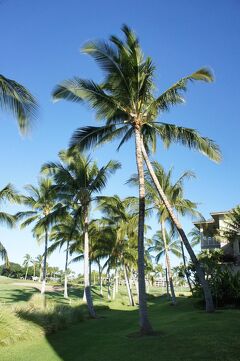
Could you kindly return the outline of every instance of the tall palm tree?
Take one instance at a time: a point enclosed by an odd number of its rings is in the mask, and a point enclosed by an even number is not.
[[[167,232],[163,223],[161,223],[161,231],[156,232],[156,233],[153,237],[153,246],[149,247],[149,251],[151,252],[155,252],[157,253],[155,257],[157,264],[160,260],[162,256],[165,256],[165,260],[167,272],[167,280],[169,280],[172,302],[175,306],[176,300],[173,282],[172,275],[169,253],[171,253],[177,257],[179,258],[181,255],[181,250],[180,243],[179,239],[174,238],[174,234],[172,231],[168,232]]]
[[[184,198],[184,181],[196,176],[192,171],[185,171],[180,175],[174,183],[172,180],[173,167],[167,171],[157,162],[153,162],[152,165],[156,177],[162,188],[164,193],[171,205],[172,209],[179,215],[184,216],[188,215],[193,217],[202,217],[200,213],[197,210],[197,204],[193,202],[188,199]],[[148,171],[146,169],[145,174],[145,183],[147,194],[146,198],[152,203],[157,211],[158,217],[160,219],[160,223],[162,223],[162,227],[165,227],[164,223],[167,222],[170,224],[172,230],[177,230],[172,220],[164,203],[160,197],[154,182]],[[136,185],[138,184],[138,178],[136,174],[130,178],[128,182],[131,184]],[[183,260],[184,265],[186,270],[186,260],[183,244],[181,240],[181,245]],[[186,275],[190,290],[192,290],[192,287],[187,270]],[[193,244],[191,241],[191,247]]]
[[[159,96],[155,96],[155,86],[154,82],[155,68],[150,57],[145,58],[135,33],[125,24],[122,29],[125,37],[123,41],[115,36],[110,36],[110,42],[98,41],[90,41],[83,47],[82,51],[94,59],[104,72],[105,76],[102,82],[98,84],[91,80],[85,80],[77,78],[65,81],[56,87],[53,93],[54,100],[64,99],[76,102],[87,102],[96,112],[97,118],[105,120],[105,125],[98,127],[89,126],[78,129],[74,134],[71,142],[72,146],[78,145],[79,149],[86,149],[120,137],[121,139],[118,149],[133,136],[135,141],[135,155],[139,180],[139,217],[138,242],[139,305],[140,319],[140,328],[142,333],[152,333],[152,328],[148,318],[145,290],[144,261],[144,226],[145,204],[144,169],[143,162],[148,159],[144,151],[144,145],[149,152],[151,146],[154,151],[158,135],[167,147],[173,142],[182,144],[190,148],[197,149],[217,162],[220,158],[219,149],[212,140],[202,137],[196,130],[156,121],[159,113],[169,109],[171,105],[182,103],[183,99],[181,92],[186,90],[187,82],[197,80],[208,82],[212,81],[212,73],[207,69],[201,69],[180,80]],[[197,262],[195,255],[191,253],[193,260]],[[183,243],[189,244],[186,236]],[[175,223],[176,219],[172,217]]]
[[[28,271],[30,263],[32,260],[32,258],[30,254],[26,254],[24,257],[23,266],[24,267],[26,268],[25,279],[26,280],[28,275]]]
[[[14,116],[17,120],[19,128],[21,133],[25,135],[31,126],[33,120],[36,116],[37,108],[38,108],[37,101],[25,87],[14,80],[9,79],[0,74],[0,107],[1,109],[10,111]]]
[[[29,211],[18,212],[16,216],[18,220],[26,219],[21,223],[21,228],[24,228],[33,223],[34,223],[33,232],[34,237],[39,241],[45,240],[44,241],[43,268],[42,277],[42,281],[41,294],[45,293],[46,284],[47,268],[47,253],[49,236],[50,228],[51,224],[57,220],[63,213],[62,209],[62,204],[57,202],[57,194],[54,188],[51,180],[47,178],[41,178],[37,187],[28,184],[25,188],[28,194],[27,196],[23,195],[22,200],[23,204],[27,206],[32,209]]]
[[[42,171],[52,176],[59,189],[59,191],[62,195],[62,199],[73,202],[76,208],[75,213],[76,220],[79,215],[83,218],[82,219],[84,242],[84,289],[89,313],[92,317],[96,317],[95,311],[93,306],[90,283],[89,244],[89,220],[91,203],[95,200],[95,195],[101,192],[106,185],[109,177],[112,174],[120,167],[120,163],[113,161],[109,161],[105,166],[98,168],[97,163],[77,151],[63,151],[59,154],[61,162],[57,163],[51,162],[44,165]]]

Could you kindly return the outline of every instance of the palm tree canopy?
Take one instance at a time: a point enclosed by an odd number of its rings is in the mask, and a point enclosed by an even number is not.
[[[161,94],[157,94],[155,80],[155,66],[149,57],[145,58],[135,33],[125,24],[122,28],[124,35],[124,40],[114,36],[110,37],[109,42],[99,41],[90,41],[83,47],[82,52],[91,56],[101,68],[104,74],[104,80],[99,84],[91,80],[85,80],[76,77],[70,80],[65,81],[56,87],[52,93],[55,100],[64,99],[76,102],[87,102],[96,112],[97,118],[105,120],[105,125],[98,127],[89,126],[77,129],[72,138],[71,146],[77,145],[82,149],[88,148],[94,145],[99,145],[116,138],[121,138],[119,147],[132,137],[135,128],[140,128],[147,150],[151,144],[153,152],[156,147],[156,138],[159,137],[167,147],[173,142],[182,144],[190,148],[196,149],[216,161],[220,161],[221,157],[218,146],[210,139],[202,137],[196,130],[157,121],[158,115],[167,110],[173,105],[184,102],[183,94],[186,90],[188,82],[197,81],[212,82],[213,76],[209,69],[203,68],[181,79],[174,84]]]
[[[191,200],[184,198],[184,181],[196,176],[193,172],[189,171],[183,172],[177,179],[174,183],[172,179],[173,175],[173,167],[167,171],[157,162],[153,162],[152,164],[156,176],[163,190],[171,205],[176,211],[179,215],[186,216],[184,215],[189,215],[193,217],[202,215],[197,211],[197,203],[191,201]],[[147,171],[145,171],[145,176],[146,198],[153,206],[153,208],[157,210],[157,216],[163,220],[167,220],[170,225],[174,231],[174,226],[172,223],[167,210],[163,202],[159,197],[159,195],[154,183],[151,177]],[[127,181],[132,185],[138,185],[138,175],[134,175]]]
[[[11,203],[19,203],[21,199],[14,187],[9,183],[9,184],[5,186],[1,191],[0,189],[0,204],[5,201],[9,201]],[[0,223],[2,223],[8,226],[9,227],[13,227],[16,221],[15,216],[12,215],[8,213],[0,211]]]
[[[38,106],[37,101],[25,87],[13,80],[7,78],[0,74],[0,108],[11,112],[17,120],[20,131],[24,136],[31,127],[33,121],[36,117]]]
[[[37,187],[32,185],[27,185],[25,188],[28,194],[29,195],[22,195],[21,198],[24,205],[28,206],[32,210],[20,212],[19,211],[16,215],[17,220],[21,220],[25,219],[21,224],[21,228],[24,228],[33,223],[35,224],[32,230],[35,237],[40,241],[47,228],[52,224],[54,224],[58,219],[66,214],[66,210],[61,202],[57,202],[57,193],[55,188],[52,182],[49,178],[41,178]]]
[[[226,239],[230,242],[232,243],[236,238],[240,239],[240,205],[239,205],[234,208],[224,217],[225,227],[219,231],[219,236],[218,234],[217,239]]]
[[[149,247],[149,252],[153,252],[157,254],[156,255],[155,258],[157,263],[158,263],[161,257],[164,256],[166,251],[173,254],[177,257],[181,257],[181,253],[180,240],[175,238],[173,233],[171,232],[172,231],[168,232],[165,230],[166,240],[166,247],[165,249],[163,236],[161,231],[157,231],[153,237],[152,242],[153,240],[153,246]]]
[[[100,168],[98,167],[96,162],[93,161],[88,157],[75,150],[71,151],[63,151],[59,153],[59,155],[61,162],[53,163],[55,162],[50,162],[43,165],[42,172],[53,177],[60,195],[60,198],[62,193],[63,198],[72,200],[72,202],[81,206],[89,205],[94,198],[94,194],[101,192],[106,185],[109,177],[112,174],[121,167],[120,163],[115,161],[110,161],[104,166]]]

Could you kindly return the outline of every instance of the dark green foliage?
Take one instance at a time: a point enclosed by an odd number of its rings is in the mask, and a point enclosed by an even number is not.
[[[24,268],[20,265],[19,264],[10,262],[8,266],[4,265],[0,266],[0,275],[12,278],[17,278],[24,277],[25,275],[25,268]]]
[[[230,256],[223,254],[222,250],[203,251],[199,256],[200,261],[205,270],[205,275],[208,280],[212,293],[214,302],[217,307],[231,306],[236,307],[240,307],[240,271],[236,271],[236,269],[234,266],[234,258]],[[193,265],[190,265],[188,269],[194,277],[195,281],[195,296],[202,296],[202,291]]]

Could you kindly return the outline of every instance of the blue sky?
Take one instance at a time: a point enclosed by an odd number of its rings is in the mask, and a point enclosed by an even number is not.
[[[151,56],[157,68],[157,86],[161,92],[178,79],[204,66],[210,66],[216,77],[214,84],[191,84],[186,95],[186,104],[175,108],[162,116],[161,120],[198,129],[202,135],[212,138],[220,145],[224,158],[220,165],[216,165],[205,157],[193,151],[189,151],[179,146],[173,146],[166,152],[160,143],[155,158],[166,167],[174,166],[176,178],[183,170],[190,169],[196,173],[197,179],[189,181],[186,185],[186,196],[200,204],[199,208],[205,217],[209,217],[209,212],[230,209],[239,202],[239,182],[240,172],[238,150],[238,143],[240,130],[239,89],[239,79],[240,47],[239,43],[240,25],[239,19],[240,5],[239,0],[196,0],[142,1],[124,0],[120,2],[105,0],[79,1],[75,0],[61,1],[1,0],[0,5],[1,20],[0,24],[1,44],[0,73],[16,80],[28,87],[37,98],[41,108],[38,120],[31,135],[26,140],[20,137],[14,120],[5,113],[0,113],[0,148],[1,169],[0,188],[10,181],[20,191],[26,183],[36,183],[41,165],[47,161],[57,159],[58,150],[67,147],[72,132],[79,126],[95,124],[94,114],[86,107],[62,101],[54,104],[51,99],[51,92],[54,86],[62,80],[76,75],[83,78],[101,79],[101,73],[91,59],[80,53],[80,48],[87,40],[97,38],[107,38],[111,34],[120,34],[120,26],[125,22],[136,31],[140,39],[145,54]],[[110,181],[105,193],[110,194],[116,193],[122,196],[131,195],[136,191],[124,184],[130,175],[135,172],[133,144],[129,143],[117,154],[114,145],[108,145],[94,152],[92,156],[102,164],[112,158],[122,161],[122,168]],[[33,256],[42,253],[42,245],[38,246],[29,231],[11,230],[1,227],[1,238],[8,250],[12,261],[21,263],[23,255],[30,252]],[[63,256],[57,253],[50,260],[53,265],[63,266]],[[190,220],[182,220],[188,232],[192,226]],[[157,225],[155,220],[150,220],[154,232]],[[76,271],[80,270],[81,266],[73,266]]]

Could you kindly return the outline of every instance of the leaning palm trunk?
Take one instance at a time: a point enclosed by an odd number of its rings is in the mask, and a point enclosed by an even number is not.
[[[45,244],[44,257],[43,264],[42,279],[42,283],[41,294],[45,294],[46,284],[46,280],[47,262],[47,258],[48,242],[48,230],[46,226],[45,229]]]
[[[164,244],[166,259],[166,266],[168,274],[169,282],[171,293],[172,304],[175,305],[176,305],[176,299],[174,287],[172,277],[171,269],[170,260],[167,247],[166,237],[164,223],[161,219],[161,224],[162,236]]]
[[[84,291],[86,299],[88,310],[91,317],[95,318],[96,314],[93,305],[91,293],[90,280],[90,271],[89,252],[89,248],[88,227],[88,212],[89,211],[85,210],[84,215]]]
[[[145,193],[144,174],[143,161],[141,147],[141,136],[139,127],[136,124],[135,129],[135,147],[137,168],[138,172],[139,184],[139,207],[138,230],[138,273],[139,295],[139,300],[140,332],[143,334],[147,334],[152,333],[153,330],[148,318],[147,306],[146,293],[145,274],[144,257],[144,231],[145,209]]]
[[[66,254],[65,267],[64,284],[64,298],[68,298],[68,264],[69,248],[69,240],[67,243]]]
[[[187,280],[189,288],[192,294],[193,294],[193,291],[190,279],[189,274],[186,267],[186,262],[184,248],[182,240],[181,242],[181,248],[183,260],[184,267],[185,273]]]
[[[129,304],[130,306],[134,306],[134,301],[131,289],[128,275],[126,266],[124,264],[123,266],[125,281],[126,285],[129,299]]]
[[[197,274],[203,290],[205,299],[206,308],[206,312],[214,312],[214,306],[210,288],[208,283],[205,277],[204,272],[199,263],[183,229],[181,224],[175,215],[171,206],[168,201],[162,188],[156,176],[144,146],[142,139],[141,140],[141,148],[144,159],[151,177],[162,200],[169,214],[172,221],[176,227],[181,238],[187,250],[196,269]]]

